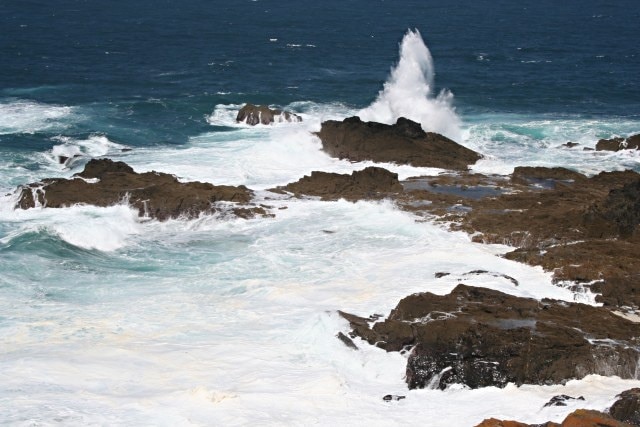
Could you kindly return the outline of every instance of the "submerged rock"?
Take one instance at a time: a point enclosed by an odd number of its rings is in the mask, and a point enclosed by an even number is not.
[[[353,340],[342,332],[339,332],[336,336],[341,342],[349,348],[353,350],[358,350],[358,349],[357,345],[353,342]]]
[[[303,121],[301,117],[293,113],[277,109],[271,109],[267,106],[261,105],[258,106],[248,103],[239,110],[236,118],[236,122],[243,122],[250,125],[262,124],[267,125],[276,122],[298,122]]]
[[[333,157],[348,159],[352,161],[359,161],[370,160],[376,162],[388,162],[400,164],[407,164],[419,167],[434,167],[448,169],[464,170],[481,158],[479,154],[439,134],[423,131],[420,124],[405,118],[399,118],[394,126],[373,122],[364,122],[358,117],[350,117],[341,122],[331,120],[322,123],[321,130],[317,134],[322,142],[323,150]]]
[[[360,171],[354,171],[351,175],[314,171],[309,176],[305,176],[298,181],[272,190],[280,192],[285,191],[299,196],[303,195],[320,197],[324,200],[336,200],[342,198],[349,200],[376,199],[384,198],[393,193],[403,192],[403,188],[398,179],[398,175],[382,168],[376,167],[368,167]]]
[[[137,209],[140,215],[160,220],[181,217],[195,217],[202,213],[229,212],[241,217],[245,217],[267,213],[262,207],[248,206],[241,207],[236,204],[248,204],[253,196],[252,191],[243,186],[216,186],[210,183],[194,182],[181,183],[174,175],[157,172],[136,173],[130,166],[123,162],[115,162],[109,159],[93,159],[88,162],[83,171],[75,175],[70,179],[48,179],[21,187],[17,207],[25,209],[41,206],[51,208],[57,208],[79,204],[87,204],[104,207],[127,201],[129,205]],[[217,202],[234,202],[233,206],[224,210]]]
[[[545,299],[541,301],[513,296],[489,289],[458,285],[450,294],[441,296],[430,293],[415,294],[402,299],[386,320],[377,322],[371,326],[367,318],[341,313],[350,323],[354,333],[371,344],[389,351],[398,351],[412,347],[407,361],[406,380],[409,388],[445,388],[451,384],[463,384],[472,388],[491,386],[504,387],[507,383],[524,384],[559,384],[571,379],[578,379],[590,374],[615,375],[625,378],[635,378],[639,349],[640,325],[615,315],[605,308]]]
[[[581,396],[577,398],[562,394],[564,395],[558,395],[551,398],[550,401],[545,404],[544,407],[559,406],[567,406],[566,402],[571,401],[583,401],[585,400],[583,396]]]
[[[406,398],[406,396],[400,395],[393,395],[389,394],[384,396],[383,395],[383,400],[388,402],[389,401],[397,401],[402,400]]]
[[[561,145],[568,148],[572,148],[581,144],[573,142],[571,141],[569,141],[564,144]]]

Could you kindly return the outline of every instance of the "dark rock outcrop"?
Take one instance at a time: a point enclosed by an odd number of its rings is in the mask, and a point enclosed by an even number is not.
[[[341,342],[349,348],[353,350],[358,350],[358,348],[350,337],[349,337],[342,332],[339,332],[336,336]]]
[[[354,171],[351,175],[314,171],[309,176],[305,176],[297,182],[270,190],[278,192],[286,191],[299,196],[303,195],[319,197],[324,200],[336,200],[342,198],[347,200],[378,199],[386,197],[390,194],[402,192],[403,188],[398,179],[398,175],[383,168],[375,167],[368,167],[360,171]]]
[[[248,103],[240,109],[236,117],[236,122],[243,122],[250,125],[262,124],[267,125],[276,122],[298,122],[302,121],[302,117],[290,112],[277,109],[272,109],[267,106],[261,105],[258,106]]]
[[[597,142],[596,147],[596,151],[619,151],[625,149],[640,149],[640,133],[626,138],[622,138],[602,139]]]
[[[544,407],[557,406],[567,406],[566,402],[571,401],[583,401],[585,400],[583,396],[581,396],[577,398],[571,396],[565,395],[558,395],[551,398],[550,401],[545,404]]]
[[[625,184],[622,188],[612,189],[609,193],[604,201],[600,203],[594,203],[589,210],[585,213],[584,220],[587,224],[597,224],[599,229],[614,228],[608,234],[617,234],[623,237],[630,237],[634,232],[638,224],[640,224],[640,177],[636,180]]]
[[[569,141],[564,144],[561,145],[568,148],[572,148],[577,146],[581,144],[573,142],[571,141]]]
[[[406,398],[406,396],[400,395],[394,395],[388,394],[383,397],[383,400],[388,402],[391,401],[397,401],[402,400]]]
[[[628,423],[635,426],[640,426],[640,388],[632,388],[634,389],[627,390],[618,395],[618,400],[613,404],[609,410],[610,415],[615,419],[622,422]]]
[[[388,162],[400,164],[407,164],[419,167],[433,167],[458,170],[464,170],[481,158],[479,154],[439,134],[423,131],[420,124],[405,118],[399,118],[394,126],[373,122],[362,122],[359,117],[350,117],[341,122],[331,120],[322,123],[321,129],[317,134],[322,142],[323,150],[333,157],[344,158],[354,161],[360,161],[369,160],[377,162]]]
[[[368,319],[341,313],[350,323],[354,333],[371,344],[389,351],[399,351],[411,347],[407,363],[406,380],[409,388],[444,388],[453,383],[464,384],[472,388],[491,386],[504,387],[507,383],[524,384],[558,384],[590,374],[617,375],[623,378],[635,378],[639,349],[640,325],[615,315],[605,308],[545,299],[541,301],[513,296],[489,289],[458,285],[450,294],[441,296],[430,293],[415,294],[402,299],[386,320],[377,322],[371,327]]]
[[[234,206],[223,211],[244,217],[267,213],[262,207],[250,206],[237,206],[237,204],[247,205],[253,197],[252,191],[243,186],[216,186],[209,183],[195,182],[180,183],[174,175],[156,172],[136,173],[130,166],[123,162],[115,162],[109,159],[93,159],[87,163],[83,171],[75,175],[70,179],[48,179],[22,187],[20,191],[17,207],[24,209],[40,206],[51,208],[57,208],[79,204],[87,204],[104,207],[116,204],[126,200],[130,205],[138,210],[140,216],[146,216],[160,220],[181,217],[195,217],[202,213],[223,212],[216,202],[234,202]]]

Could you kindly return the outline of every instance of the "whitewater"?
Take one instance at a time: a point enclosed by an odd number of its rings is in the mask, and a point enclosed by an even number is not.
[[[418,121],[426,131],[441,132],[486,155],[471,171],[508,174],[518,165],[570,167],[589,174],[603,170],[640,169],[640,156],[635,152],[607,153],[566,149],[560,145],[570,140],[592,148],[599,137],[624,136],[640,127],[634,118],[618,120],[496,114],[457,115],[453,94],[445,88],[436,93],[433,59],[418,30],[407,32],[399,46],[399,58],[375,100],[368,107],[301,100],[281,106],[302,116],[303,122],[251,127],[234,121],[240,104],[213,104],[208,114],[198,119],[209,128],[179,146],[167,144],[132,147],[97,130],[81,137],[64,134],[69,127],[91,119],[91,108],[6,98],[0,104],[0,134],[54,133],[47,150],[5,150],[0,153],[0,401],[0,425],[388,425],[471,426],[490,416],[533,423],[560,420],[578,407],[605,410],[622,390],[640,386],[640,381],[592,375],[563,385],[468,389],[458,385],[445,390],[408,390],[404,381],[405,356],[386,352],[355,339],[360,351],[349,350],[335,335],[350,329],[336,310],[367,316],[373,313],[388,314],[401,298],[415,292],[447,293],[461,282],[522,296],[594,303],[593,296],[554,285],[548,272],[501,258],[508,246],[474,244],[466,233],[448,231],[447,226],[399,210],[390,202],[326,202],[310,199],[290,199],[266,190],[297,180],[314,170],[347,173],[372,165],[331,158],[322,152],[316,133],[322,121],[359,115],[364,119],[392,123],[402,115]],[[272,207],[275,218],[233,219],[206,215],[194,220],[145,221],[125,204],[109,207],[75,206],[59,209],[15,210],[16,186],[53,176],[70,177],[91,157],[106,157],[127,162],[138,172],[155,170],[174,174],[183,180],[248,186],[256,191],[256,200]],[[438,169],[376,164],[398,173],[400,178],[441,173]],[[585,397],[564,407],[542,407],[557,394]],[[499,273],[469,277],[464,273],[479,269]],[[381,398],[389,394],[407,396],[404,400],[387,402]],[[515,278],[520,284],[517,288],[500,274]],[[443,270],[452,274],[436,279],[434,274]],[[60,163],[60,156],[72,158],[77,160]]]

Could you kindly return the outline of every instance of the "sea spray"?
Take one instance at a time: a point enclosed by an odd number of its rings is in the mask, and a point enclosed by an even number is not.
[[[44,153],[45,159],[54,164],[58,164],[65,167],[70,167],[76,157],[97,157],[119,153],[130,149],[123,145],[114,142],[108,139],[106,135],[93,134],[85,139],[79,139],[63,136],[54,137],[53,139],[60,142],[60,144],[54,145],[51,150]]]
[[[452,93],[447,90],[442,90],[434,99],[433,95],[434,73],[433,59],[418,30],[408,30],[400,44],[400,58],[398,64],[392,69],[389,77],[374,103],[362,110],[358,114],[362,120],[393,124],[400,117],[405,117],[420,123],[425,131],[437,132],[456,140],[460,140],[461,133],[460,128],[461,122],[452,105],[453,97]]]
[[[55,209],[47,209],[40,206],[28,210],[17,209],[13,211],[6,209],[0,210],[0,221],[12,225],[7,234],[0,239],[0,245],[11,245],[13,240],[23,235],[31,233],[43,233],[51,236],[55,236],[62,241],[79,248],[90,250],[94,249],[105,252],[114,251],[129,245],[133,236],[141,233],[141,223],[135,210],[130,208],[126,203],[106,207],[99,207],[87,205],[77,205],[65,208]]]

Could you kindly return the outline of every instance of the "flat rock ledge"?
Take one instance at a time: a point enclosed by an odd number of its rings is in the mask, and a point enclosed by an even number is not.
[[[351,201],[366,199],[380,199],[404,191],[398,179],[398,175],[380,167],[368,167],[359,171],[354,171],[351,175],[314,171],[309,176],[305,176],[298,181],[272,190],[271,191],[280,193],[285,192],[291,193],[297,196],[312,196],[319,197],[323,200],[336,200],[342,198]]]
[[[236,122],[242,122],[253,126],[259,124],[268,125],[277,122],[301,122],[302,118],[294,113],[277,109],[272,109],[264,105],[258,105],[258,106],[248,103],[240,109],[236,117]]]
[[[513,296],[498,291],[459,284],[450,294],[442,296],[429,293],[419,293],[403,298],[384,321],[377,321],[341,312],[353,329],[349,336],[360,338],[387,351],[408,352],[406,381],[410,389],[420,388],[443,389],[452,384],[463,384],[471,388],[492,386],[503,387],[509,383],[546,385],[559,384],[591,374],[635,378],[640,350],[640,325],[618,316],[605,308],[548,299],[538,300]]]
[[[514,250],[506,254],[506,258],[533,265],[539,265],[552,272],[556,283],[599,294],[596,299],[607,306],[625,311],[639,310],[640,304],[640,174],[632,171],[603,172],[591,177],[563,168],[517,167],[511,176],[497,176],[463,173],[448,173],[433,177],[414,178],[401,182],[406,191],[396,200],[399,206],[420,216],[434,217],[449,224],[452,229],[467,231],[475,242],[507,244]]]
[[[27,209],[39,206],[50,208],[58,208],[81,204],[93,205],[103,207],[110,206],[127,201],[129,205],[138,210],[139,216],[162,220],[181,217],[194,218],[201,214],[222,213],[245,218],[268,214],[263,207],[250,205],[254,192],[243,186],[217,186],[209,183],[195,182],[182,183],[173,175],[157,172],[136,173],[130,166],[123,162],[115,162],[109,159],[92,159],[86,165],[83,171],[74,175],[71,179],[56,178],[44,180],[18,188],[19,194],[17,208]]]
[[[458,170],[465,170],[481,158],[480,154],[463,146],[440,134],[423,131],[420,124],[405,118],[399,118],[393,126],[375,122],[364,122],[358,117],[352,117],[339,121],[332,120],[323,122],[320,131],[316,134],[322,141],[323,150],[331,156],[352,161],[363,161],[367,160],[400,164],[406,164],[418,167],[429,167]]]

